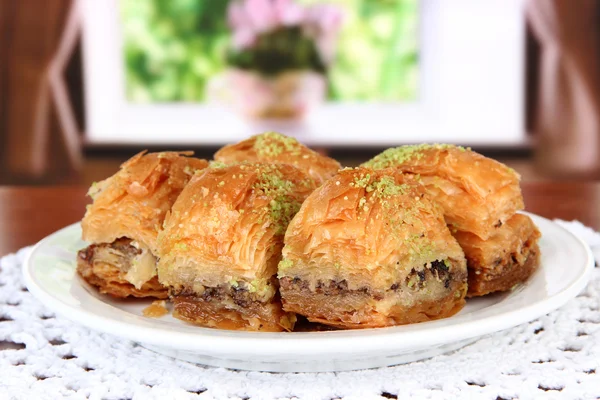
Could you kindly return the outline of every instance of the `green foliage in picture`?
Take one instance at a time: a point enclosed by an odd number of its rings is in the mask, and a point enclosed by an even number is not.
[[[162,102],[202,102],[205,97],[205,89],[210,79],[227,68],[231,44],[231,30],[227,22],[227,10],[231,0],[120,0],[126,73],[126,92],[128,100],[135,103]],[[335,101],[412,101],[418,95],[418,0],[298,0],[302,4],[329,3],[342,8],[344,20],[337,44],[335,60],[327,71],[329,86],[329,99]]]
[[[314,42],[303,35],[300,28],[295,27],[291,28],[281,29],[276,30],[271,34],[258,36],[256,44],[251,51],[246,49],[235,51],[229,51],[227,59],[229,65],[242,69],[248,70],[257,69],[265,75],[273,75],[287,71],[300,68],[313,70],[320,73],[326,73],[326,67],[320,57]]]

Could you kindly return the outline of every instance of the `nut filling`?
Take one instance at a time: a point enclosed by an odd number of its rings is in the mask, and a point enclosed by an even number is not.
[[[366,295],[378,301],[383,300],[387,292],[397,292],[401,290],[411,290],[415,291],[426,287],[428,283],[435,281],[443,284],[444,289],[450,289],[451,283],[455,276],[451,273],[449,268],[444,261],[435,260],[420,270],[413,268],[403,282],[398,282],[391,285],[387,291],[376,291],[369,287],[365,286],[355,289],[349,289],[347,279],[337,280],[317,281],[313,290],[309,282],[298,277],[284,277],[280,279],[281,287],[288,290],[308,290],[318,294],[329,296],[360,294]],[[464,276],[460,275],[459,280],[464,280]]]
[[[467,272],[455,270],[446,262],[438,260],[427,264],[421,269],[413,268],[403,280],[395,283],[383,290],[376,290],[367,286],[351,289],[347,280],[308,281],[297,276],[280,278],[281,291],[285,310],[304,315],[312,322],[317,322],[333,326],[360,328],[393,325],[431,320],[432,316],[453,314],[462,308],[467,287]]]
[[[273,331],[292,330],[295,320],[295,316],[282,311],[280,298],[275,289],[275,282],[269,282],[267,286],[271,287],[273,294],[263,301],[264,295],[253,291],[252,286],[241,282],[234,285],[225,284],[214,287],[202,287],[201,293],[197,290],[186,288],[177,291],[171,288],[171,295],[174,306],[174,316],[185,321],[211,327],[226,329]]]
[[[78,258],[86,262],[91,263],[100,259],[107,258],[103,261],[116,261],[115,266],[125,271],[128,270],[132,263],[133,259],[141,253],[141,249],[135,247],[131,244],[133,240],[122,237],[111,243],[92,244],[78,252]]]
[[[184,288],[177,290],[172,288],[170,292],[170,297],[176,297],[183,296],[207,302],[214,301],[218,301],[233,307],[234,308],[244,308],[248,307],[253,303],[262,303],[271,299],[270,295],[265,296],[263,292],[275,293],[276,289],[275,282],[269,282],[266,289],[262,290],[261,293],[254,290],[251,285],[244,282],[240,282],[233,285],[228,284],[224,284],[214,287],[202,286],[200,290],[193,290],[189,288]]]
[[[105,293],[119,298],[134,297],[153,297],[161,299],[167,298],[167,290],[158,281],[155,271],[155,259],[149,252],[136,246],[133,240],[122,237],[110,243],[93,244],[78,252],[77,263],[77,273],[90,284],[98,287],[101,293]]]

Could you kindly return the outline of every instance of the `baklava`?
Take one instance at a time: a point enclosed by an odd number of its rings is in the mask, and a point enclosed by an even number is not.
[[[359,168],[343,170],[326,182],[308,197],[290,224],[286,233],[282,260],[279,264],[278,274],[284,310],[304,315],[311,321],[341,328],[371,328],[426,321],[451,316],[463,307],[467,286],[466,261],[463,252],[445,224],[441,209],[426,196],[423,188],[395,170],[375,171]]]
[[[538,243],[541,234],[529,216],[521,214],[515,214],[497,230],[495,234],[486,241],[471,233],[458,231],[454,235],[463,249],[465,253],[470,270],[469,275],[468,297],[481,296],[492,292],[508,290],[518,283],[525,281],[538,266],[540,254]]]
[[[498,228],[519,210],[523,209],[524,205],[519,183],[520,177],[515,171],[503,164],[462,147],[444,144],[423,144],[388,149],[361,166],[373,169],[395,168],[405,173],[413,174],[425,188],[428,194],[443,208],[445,220],[453,229],[472,233],[485,240],[493,235]]]
[[[340,169],[340,164],[335,160],[320,154],[299,143],[295,138],[272,132],[267,132],[250,138],[238,143],[225,146],[215,153],[214,159],[227,164],[238,162],[258,162],[291,164],[304,171],[319,185],[332,176]]]
[[[462,147],[444,144],[423,144],[389,149],[362,165],[376,170],[390,168],[412,175],[413,179],[424,187],[428,195],[442,207],[447,224],[463,249],[468,262],[469,274],[469,296],[476,296],[497,291],[508,291],[515,283],[525,281],[539,264],[537,241],[539,236],[532,233],[535,227],[528,217],[514,217],[517,211],[523,209],[524,204],[519,183],[520,177],[514,170],[499,162]],[[533,250],[529,259],[512,262],[504,261],[497,263],[498,253],[513,254],[518,241],[529,241],[529,247]]]
[[[142,152],[125,162],[116,174],[103,181],[93,185],[88,193],[93,199],[82,221],[82,238],[91,244],[77,254],[77,270],[81,277],[104,293],[117,297],[144,297],[167,298],[167,291],[158,281],[156,275],[157,236],[166,215],[183,189],[194,173],[207,167],[207,161],[190,157],[191,152],[167,152],[146,154]]]
[[[160,283],[168,287],[174,306],[174,317],[203,326],[225,329],[265,331],[292,330],[296,315],[282,310],[278,292],[277,265],[280,260],[284,234],[288,224],[304,200],[315,188],[315,183],[308,175],[294,166],[282,164],[243,163],[227,166],[215,164],[191,180],[174,205],[172,211],[165,221],[165,227],[159,238],[159,255],[158,274]]]

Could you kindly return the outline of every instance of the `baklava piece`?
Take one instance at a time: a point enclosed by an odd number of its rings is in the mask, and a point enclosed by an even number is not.
[[[516,172],[503,164],[465,148],[446,144],[423,144],[388,149],[361,166],[377,170],[393,168],[408,174],[424,186],[426,191],[443,209],[446,222],[455,230],[470,232],[485,240],[490,237],[510,218],[519,210],[523,209],[524,205],[519,183],[520,177]]]
[[[315,188],[314,181],[302,171],[290,165],[277,164],[244,163],[228,166],[213,166],[193,178],[183,191],[165,222],[165,228],[159,237],[160,260],[158,266],[159,281],[169,289],[174,306],[174,317],[203,326],[225,329],[263,331],[293,330],[295,315],[282,310],[278,292],[277,265],[280,260],[284,234],[288,224],[304,200]]]
[[[529,218],[515,214],[524,207],[519,181],[520,177],[515,171],[503,164],[462,147],[442,144],[426,145],[404,146],[387,150],[363,165],[374,170],[392,168],[407,174],[424,187],[428,195],[442,207],[445,219],[451,231],[463,249],[468,262],[469,276],[469,296],[478,296],[497,291],[510,290],[516,283],[525,281],[539,264],[539,248],[537,244],[539,233]],[[514,247],[521,243],[528,243],[527,248],[531,250],[531,255],[524,259],[514,252],[520,252]],[[515,254],[515,261],[503,258],[499,263],[500,254]],[[525,254],[529,255],[529,250],[525,249]]]
[[[441,209],[426,197],[422,188],[394,170],[376,171],[361,168],[342,170],[308,197],[288,227],[283,254],[278,273],[284,310],[304,315],[311,321],[342,328],[371,328],[427,321],[452,316],[464,306],[467,287],[466,261],[463,252],[445,224]]]
[[[187,183],[196,171],[204,169],[208,165],[207,161],[189,157],[193,153],[182,153],[170,152],[145,154],[143,151],[124,163],[116,174],[109,178],[92,186],[89,192],[94,204],[89,205],[82,222],[83,239],[91,244],[79,252],[77,259],[77,270],[83,279],[104,293],[120,298],[131,297],[144,297],[167,298],[167,290],[158,282],[156,269],[157,237],[167,213]]]
[[[215,160],[228,164],[238,162],[258,162],[291,164],[304,171],[319,185],[332,176],[341,168],[339,163],[333,159],[322,155],[312,150],[300,143],[294,138],[273,132],[267,132],[250,138],[236,144],[228,145],[220,149],[214,156]]]
[[[531,218],[522,214],[516,214],[497,230],[496,234],[487,240],[483,240],[474,234],[465,232],[456,232],[455,237],[461,245],[467,258],[469,269],[467,297],[481,296],[492,292],[508,290],[518,283],[525,281],[535,270],[539,263],[540,253],[538,241],[541,235]]]

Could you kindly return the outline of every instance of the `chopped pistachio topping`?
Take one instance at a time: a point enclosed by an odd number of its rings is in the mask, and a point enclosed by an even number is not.
[[[426,230],[420,217],[421,212],[427,207],[420,197],[414,195],[409,198],[411,184],[403,183],[397,183],[393,176],[376,176],[363,172],[356,173],[353,185],[365,189],[365,195],[358,199],[358,208],[367,213],[371,208],[373,203],[378,202],[382,207],[391,210],[383,214],[376,214],[375,218],[382,216],[390,233],[405,244],[409,256],[414,259],[419,258],[426,258],[434,254],[434,246],[425,234],[421,233],[406,237],[404,226],[410,225],[422,232]],[[391,199],[397,196],[407,196],[401,207]]]
[[[290,153],[294,155],[299,155],[302,146],[295,138],[286,136],[275,132],[266,132],[256,137],[256,139],[253,147],[260,156],[271,158],[272,157],[276,157],[284,153]]]
[[[254,188],[260,191],[271,199],[268,208],[270,220],[275,224],[276,230],[276,235],[284,234],[290,221],[300,208],[301,203],[294,195],[295,184],[291,181],[284,178],[280,170],[272,166],[264,166],[257,170],[259,174],[259,180],[255,183]]]
[[[350,183],[352,187],[364,188],[366,193],[370,193],[371,199],[380,199],[383,207],[389,207],[390,203],[385,199],[389,199],[391,196],[404,195],[408,191],[409,185],[404,183],[400,184],[396,183],[394,178],[390,176],[384,176],[374,179],[373,179],[370,173],[361,173],[355,177],[354,182]],[[363,196],[359,201],[358,206],[366,211],[370,208],[366,205],[367,198]]]
[[[92,198],[92,200],[95,200],[96,196],[101,193],[103,189],[102,185],[101,185],[97,182],[93,182],[87,193],[88,196]]]
[[[289,268],[293,266],[293,262],[291,260],[287,259],[283,259],[279,262],[278,267],[278,268],[281,272],[282,271]]]
[[[371,192],[375,191],[375,194],[380,198],[385,198],[401,194],[405,194],[409,187],[407,184],[397,184],[393,178],[389,176],[385,176],[377,180],[372,182],[366,187],[367,192]]]
[[[229,165],[221,161],[210,161],[209,166],[209,168],[219,169],[227,167]]]
[[[368,187],[367,186],[370,182],[371,178],[371,174],[366,173],[368,174],[361,174],[355,178],[352,186],[357,187],[364,188]]]
[[[423,151],[433,149],[439,150],[450,149],[457,149],[461,151],[466,151],[469,149],[449,144],[420,144],[418,145],[411,145],[392,148],[386,150],[369,161],[363,164],[362,166],[374,169],[382,169],[397,166],[412,160],[420,160],[424,155]]]

